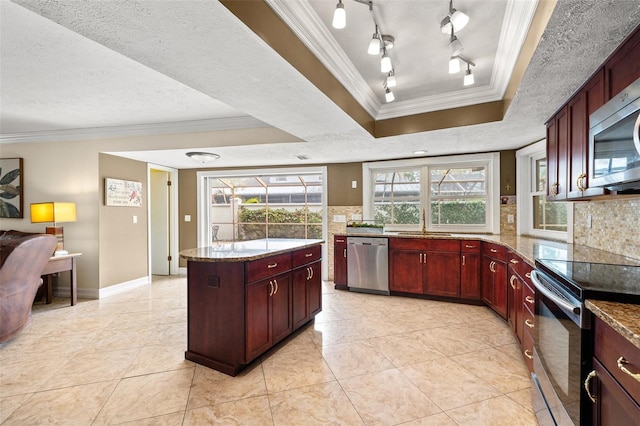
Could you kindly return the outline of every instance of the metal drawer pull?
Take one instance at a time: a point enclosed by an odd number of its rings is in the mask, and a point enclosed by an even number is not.
[[[269,282],[270,288],[269,296],[271,297],[274,293],[274,289],[273,282],[271,281]]]
[[[634,373],[625,367],[625,364],[628,364],[628,361],[622,356],[618,358],[617,363],[618,368],[623,372],[627,374],[636,380],[640,382],[640,373]]]
[[[527,349],[524,351],[524,355],[529,359],[532,360],[533,358],[533,356],[531,352]]]
[[[590,387],[590,381],[594,378],[596,377],[596,373],[594,369],[593,371],[589,373],[584,383],[584,387],[590,400],[595,404],[596,402],[596,397],[595,397],[591,394]]]
[[[489,250],[493,253],[497,253],[497,250],[495,249],[491,249]]]
[[[277,267],[278,264],[276,263],[272,264],[268,264],[268,269],[274,268]]]
[[[531,273],[529,272],[528,271],[525,275],[526,278],[530,279],[531,277]]]
[[[274,279],[275,287],[274,295],[277,294],[278,290],[278,284],[276,279]]]
[[[465,258],[467,257],[464,255],[462,257],[462,266],[465,266],[466,260]]]
[[[513,280],[517,278],[513,275],[511,275],[509,282],[511,286],[514,290],[516,290],[516,286],[513,281],[515,281]]]
[[[344,249],[344,256],[346,259],[347,255],[347,249]]]
[[[338,239],[335,241],[339,243],[344,243],[345,241],[346,240]]]
[[[313,253],[309,253],[304,255],[306,256],[304,257],[308,257],[306,258],[313,256]]]
[[[514,259],[510,259],[510,263],[514,264],[518,264],[519,262],[518,260]]]
[[[476,248],[476,246],[474,245],[467,245],[469,244],[465,245],[465,248],[470,248],[468,249]]]
[[[530,296],[526,296],[525,298],[526,302],[531,303],[529,304],[533,304],[535,303],[535,299],[534,298]]]
[[[525,321],[525,325],[529,327],[529,328],[533,328],[535,327],[534,323],[529,320],[531,319],[526,319]]]

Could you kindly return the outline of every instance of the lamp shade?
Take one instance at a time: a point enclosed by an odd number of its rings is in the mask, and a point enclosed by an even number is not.
[[[346,13],[344,7],[341,0],[339,0],[333,15],[332,26],[337,29],[341,29],[345,28],[346,24]]]
[[[31,217],[31,222],[35,223],[54,222],[52,223],[75,222],[76,220],[76,205],[72,202],[46,202],[42,203],[34,203],[30,205]]]

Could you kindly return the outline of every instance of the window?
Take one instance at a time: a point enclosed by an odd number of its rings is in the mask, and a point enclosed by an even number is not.
[[[430,231],[490,232],[499,233],[498,187],[499,159],[499,154],[495,153],[398,161],[367,163],[363,165],[364,181],[365,188],[371,188],[365,191],[364,212],[364,219],[372,218],[384,224],[387,229],[418,229],[423,225]]]
[[[518,233],[533,236],[569,240],[571,232],[572,212],[571,204],[564,202],[547,202],[546,198],[547,182],[547,173],[546,148],[544,141],[541,141],[517,152],[518,184]]]
[[[323,216],[325,168],[314,168],[303,170],[289,170],[285,169],[220,172],[199,172],[199,211],[204,219],[200,221],[199,240],[200,245],[211,245],[211,241],[240,241],[267,238],[287,238],[318,239],[323,238]]]

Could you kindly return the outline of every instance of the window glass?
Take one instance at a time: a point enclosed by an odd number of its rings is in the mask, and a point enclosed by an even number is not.
[[[429,173],[430,179],[430,221],[432,225],[450,225],[454,224],[473,225],[485,225],[487,220],[486,197],[486,169],[483,165],[478,167],[454,168],[431,168]]]
[[[374,217],[375,221],[383,224],[420,224],[420,178],[421,174],[419,169],[410,169],[385,172],[373,172],[374,190],[373,204],[374,210]]]
[[[208,177],[208,183],[211,193],[210,215],[213,241],[239,241],[266,238],[322,238],[322,209],[323,185],[321,172],[307,174],[287,174],[252,176]]]

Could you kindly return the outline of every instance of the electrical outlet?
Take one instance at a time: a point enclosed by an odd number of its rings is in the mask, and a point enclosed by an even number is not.
[[[507,218],[508,223],[514,223],[514,216],[513,214],[509,214],[508,213]]]
[[[346,221],[346,215],[334,215],[333,218],[333,222],[336,223],[345,223]]]
[[[352,182],[352,188],[355,189],[357,188],[357,182],[358,181],[354,180]]]
[[[132,220],[133,224],[137,224],[138,222],[138,217],[134,215]]]
[[[587,215],[587,228],[591,229],[592,227],[592,215]]]
[[[184,217],[184,221],[187,222],[191,222],[191,215],[185,215]]]

